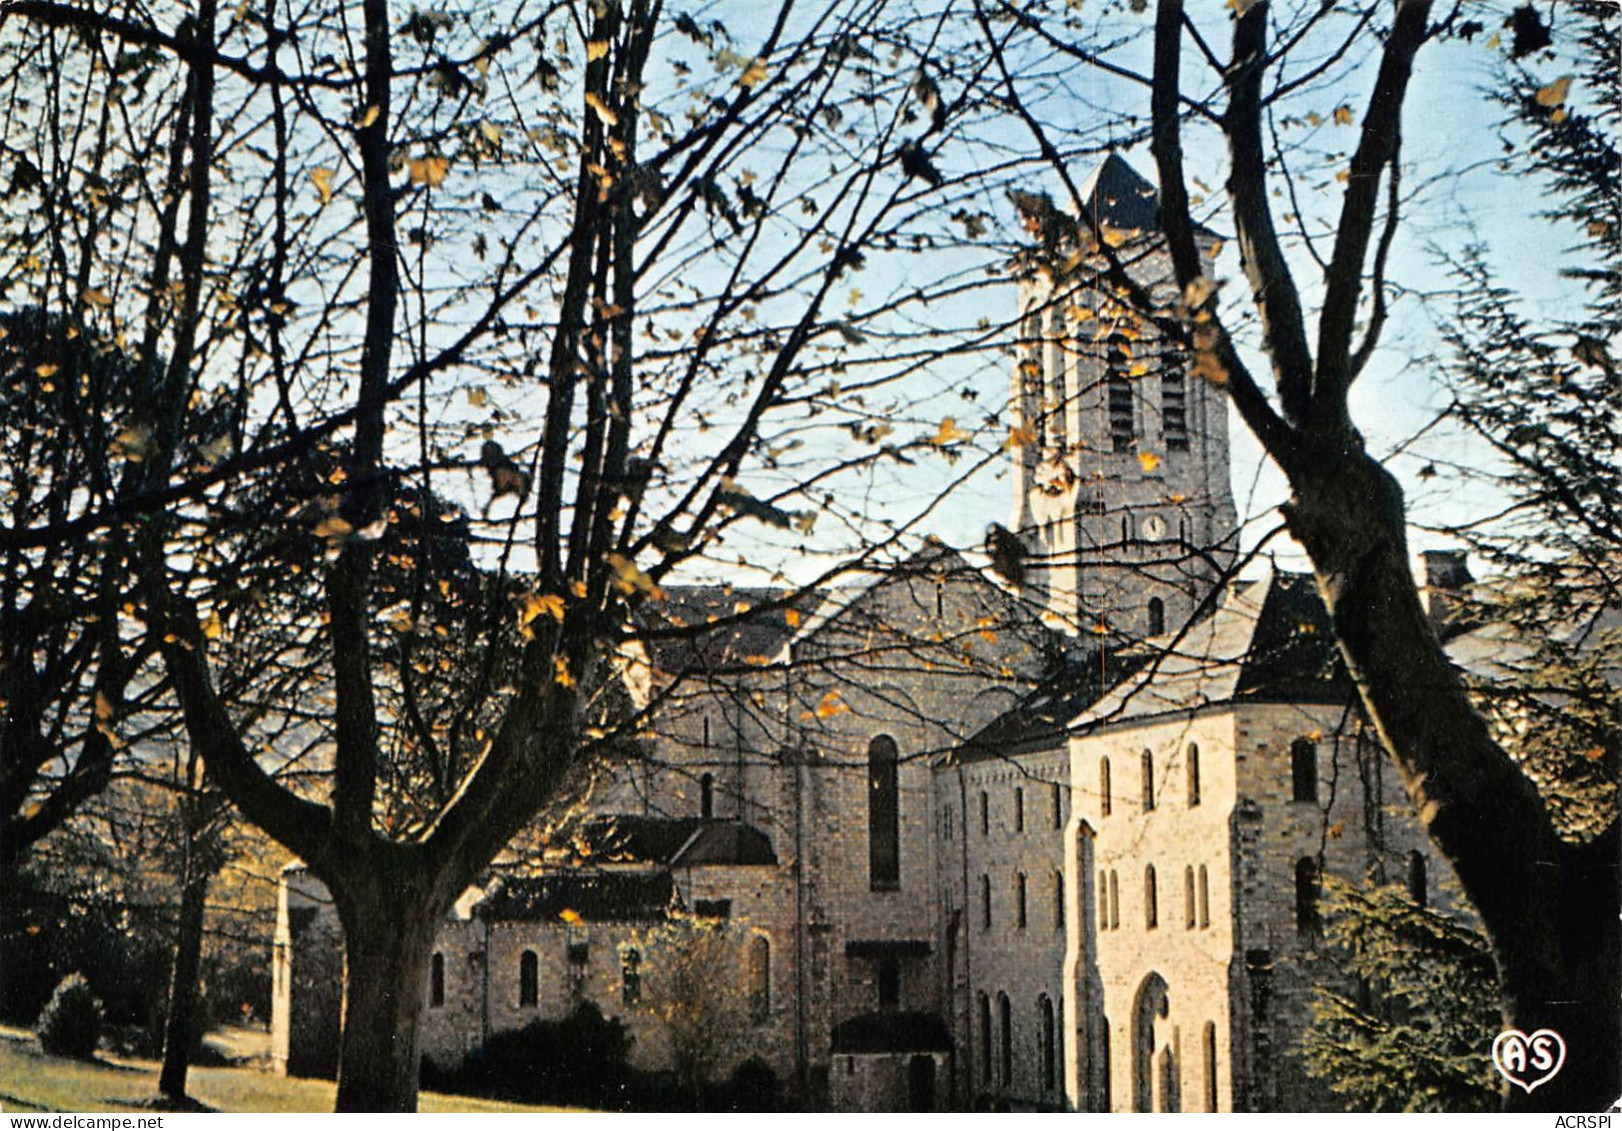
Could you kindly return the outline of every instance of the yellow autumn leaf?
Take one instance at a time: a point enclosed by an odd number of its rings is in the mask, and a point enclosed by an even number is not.
[[[1148,365],[1146,362],[1138,361],[1129,366],[1128,372],[1128,376],[1133,377],[1140,377],[1145,376],[1148,372]]]
[[[610,47],[609,40],[594,40],[586,42],[586,57],[588,62],[600,59],[608,54]]]
[[[928,441],[935,446],[945,446],[965,440],[969,438],[969,434],[957,426],[955,418],[950,416],[942,419],[936,433]]]
[[[1354,113],[1350,107],[1346,105],[1342,105],[1335,108],[1333,112],[1333,120],[1336,125],[1346,126],[1354,123],[1355,117]]]
[[[48,378],[53,376],[59,371],[59,367],[54,364],[45,363],[35,367],[35,372],[38,377],[43,378]]]
[[[114,713],[114,709],[111,703],[103,691],[98,690],[95,694],[94,701],[94,707],[95,717],[99,720],[108,720]]]
[[[448,173],[449,159],[442,156],[429,156],[408,161],[408,170],[412,183],[423,184],[431,188],[440,186],[445,180]]]
[[[327,167],[317,167],[310,172],[310,179],[316,188],[319,195],[321,205],[327,205],[333,197],[332,186],[334,170]]]
[[[1573,81],[1572,76],[1567,75],[1539,88],[1534,95],[1537,104],[1544,107],[1556,107],[1562,105],[1566,100]]]
[[[483,137],[492,145],[499,145],[502,140],[503,132],[499,126],[489,121],[483,121],[480,125],[480,131]]]
[[[814,710],[816,717],[826,719],[847,711],[848,707],[842,702],[836,691],[829,691],[821,699]]]
[[[555,681],[559,686],[566,688],[572,688],[576,686],[576,682],[569,670],[568,662],[566,657],[559,655],[554,657]]]
[[[566,908],[559,912],[559,918],[564,922],[571,925],[579,924],[583,919],[576,911]]]
[[[1151,452],[1140,452],[1137,456],[1138,461],[1145,472],[1153,472],[1161,465],[1161,458],[1158,454]]]
[[[368,107],[359,119],[357,123],[357,128],[364,129],[369,127],[376,122],[380,114],[380,108],[374,105]]]
[[[796,610],[791,608],[784,611],[785,621],[789,627],[794,628],[799,627],[802,621],[802,615]]]
[[[210,640],[218,640],[223,634],[223,626],[217,612],[211,612],[208,618],[203,622],[201,627],[204,637]]]
[[[749,65],[740,76],[739,83],[746,89],[751,89],[768,77],[768,70],[763,60],[756,58]]]
[[[539,594],[532,592],[525,592],[517,598],[520,627],[525,627],[542,614],[551,615],[557,622],[563,622],[565,611],[565,605],[562,598],[554,594]]]
[[[113,454],[130,462],[141,462],[154,454],[156,447],[152,440],[150,429],[143,425],[130,425],[121,430],[115,438],[112,445]]]
[[[588,587],[584,581],[578,579],[571,583],[570,590],[573,595],[578,599],[584,599],[588,593]]]
[[[466,399],[471,406],[477,408],[483,408],[487,406],[488,402],[487,390],[481,386],[470,386],[465,391]]]
[[[1037,440],[1036,430],[1031,425],[1023,424],[1012,426],[1005,446],[1011,450],[1017,449],[1034,444]]]
[[[619,591],[626,596],[640,591],[655,600],[663,599],[663,592],[650,576],[638,568],[633,561],[618,553],[609,553],[604,559],[613,573],[612,582]]]
[[[329,515],[316,525],[313,532],[318,537],[326,538],[330,541],[339,540],[353,532],[353,525],[339,515]]]
[[[617,124],[618,116],[606,103],[601,97],[594,92],[586,92],[585,101],[603,123],[611,127]]]
[[[1135,229],[1118,229],[1104,224],[1100,229],[1101,241],[1111,248],[1118,248],[1140,233]]]
[[[86,304],[99,309],[104,309],[111,305],[111,300],[105,292],[95,288],[87,288],[83,293],[82,298]]]

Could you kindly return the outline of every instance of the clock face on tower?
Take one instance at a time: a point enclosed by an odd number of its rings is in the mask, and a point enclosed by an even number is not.
[[[1158,539],[1164,536],[1166,529],[1165,521],[1160,516],[1152,515],[1144,520],[1143,529],[1146,536],[1151,539]]]

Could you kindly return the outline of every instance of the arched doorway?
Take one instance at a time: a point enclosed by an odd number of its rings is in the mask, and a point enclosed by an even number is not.
[[[1169,1013],[1168,991],[1167,982],[1156,972],[1150,972],[1142,982],[1135,998],[1132,1033],[1133,1112],[1150,1112],[1154,1110],[1155,1086],[1155,1022],[1157,1018],[1166,1018]]]

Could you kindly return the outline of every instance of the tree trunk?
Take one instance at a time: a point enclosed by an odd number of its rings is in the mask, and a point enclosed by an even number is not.
[[[340,1112],[412,1112],[416,1111],[420,1060],[419,1025],[431,953],[442,910],[393,876],[369,876],[355,886],[359,895],[334,891],[344,929],[345,967],[342,1034],[340,1040],[336,1110]]]
[[[195,1007],[202,946],[206,898],[210,877],[208,871],[191,863],[183,884],[169,995],[159,1087],[161,1095],[177,1104],[186,1098],[187,1078],[195,1031]]]
[[[1560,841],[1535,786],[1495,742],[1438,643],[1409,571],[1402,489],[1353,437],[1346,440],[1315,437],[1303,448],[1313,454],[1289,468],[1294,496],[1286,511],[1291,531],[1308,552],[1344,658],[1383,744],[1393,753],[1426,832],[1450,862],[1493,941],[1507,1025],[1529,1032],[1546,1027],[1560,1032],[1569,1049],[1561,1073],[1529,1095],[1511,1088],[1510,1106],[1528,1110],[1599,1110],[1617,1099],[1621,1086],[1618,966],[1622,939],[1615,825],[1595,843],[1579,847]]]

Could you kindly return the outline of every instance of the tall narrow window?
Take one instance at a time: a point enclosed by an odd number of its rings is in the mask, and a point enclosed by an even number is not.
[[[1063,823],[1062,784],[1055,782],[1051,786],[1052,827],[1056,830],[1063,829]]]
[[[1215,1113],[1218,1109],[1218,1098],[1216,1052],[1216,1025],[1208,1021],[1204,1027],[1202,1038],[1202,1047],[1204,1066],[1204,1077],[1205,1111]]]
[[[1166,632],[1165,603],[1160,597],[1151,597],[1147,604],[1147,636],[1158,636]]]
[[[432,955],[430,967],[430,1007],[443,1007],[445,1000],[445,965],[443,953],[436,952]]]
[[[1115,452],[1130,451],[1133,445],[1135,430],[1134,425],[1133,394],[1128,374],[1131,363],[1131,346],[1123,334],[1111,335],[1106,355],[1107,414],[1112,447]]]
[[[982,790],[979,795],[980,821],[983,836],[988,836],[990,823],[989,796],[987,792]]]
[[[1158,928],[1158,903],[1157,880],[1155,867],[1151,864],[1146,866],[1144,876],[1145,918],[1146,929],[1152,930]]]
[[[1162,355],[1161,364],[1162,428],[1167,451],[1185,451],[1189,449],[1190,440],[1188,427],[1183,355],[1179,352],[1170,351]]]
[[[1210,926],[1209,908],[1208,872],[1206,865],[1202,864],[1198,867],[1198,910],[1199,926],[1203,929]]]
[[[1015,832],[1025,832],[1025,814],[1024,793],[1022,787],[1015,787]]]
[[[1200,756],[1199,747],[1194,743],[1189,743],[1186,749],[1186,767],[1187,805],[1191,808],[1198,806],[1201,800]]]
[[[1295,903],[1297,932],[1302,936],[1311,938],[1318,934],[1320,926],[1319,897],[1319,870],[1316,861],[1310,857],[1302,857],[1295,866]]]
[[[896,890],[899,886],[899,806],[897,748],[894,740],[887,735],[879,735],[869,743],[868,788],[870,859],[870,889],[877,891]]]
[[[1058,930],[1064,930],[1066,915],[1064,875],[1062,870],[1055,869],[1053,873],[1053,883],[1054,927]]]
[[[1428,897],[1427,884],[1427,866],[1425,857],[1417,849],[1409,852],[1408,865],[1408,888],[1411,899],[1421,908],[1427,906]]]
[[[1055,1013],[1052,1001],[1046,994],[1041,994],[1038,1001],[1041,1067],[1042,1075],[1042,1089],[1044,1093],[1050,1093],[1055,1090],[1057,1080],[1056,1031]]]
[[[1098,875],[1097,891],[1098,895],[1098,920],[1097,925],[1099,931],[1108,930],[1110,926],[1109,919],[1109,907],[1107,873],[1101,869]]]
[[[1012,1017],[1011,1002],[1005,993],[998,993],[998,1003],[1000,1038],[1000,1060],[999,1083],[1005,1088],[1012,1086],[1013,1065],[1012,1033]]]
[[[700,779],[700,816],[704,819],[712,819],[714,815],[714,775],[709,773],[704,773]]]
[[[1185,929],[1193,930],[1196,926],[1197,917],[1195,872],[1192,865],[1185,867]]]
[[[529,1008],[536,1007],[538,1003],[538,956],[533,950],[526,950],[520,955],[519,978],[519,1006]]]
[[[771,1004],[770,973],[771,969],[770,942],[765,936],[756,934],[750,941],[748,960],[748,998],[751,1017],[757,1023],[765,1021],[769,1017]]]
[[[1110,929],[1118,929],[1120,924],[1119,913],[1118,873],[1112,868],[1109,873],[1109,879]]]
[[[989,930],[992,924],[991,883],[988,875],[982,874],[980,880],[982,903],[982,930]]]
[[[981,1080],[983,1084],[990,1085],[992,1078],[993,1053],[992,1048],[993,1036],[992,1017],[990,1001],[987,993],[981,992],[978,996]]]
[[[1142,798],[1142,806],[1145,813],[1155,810],[1156,803],[1154,777],[1154,761],[1152,751],[1145,749],[1141,754]]]
[[[1067,445],[1066,404],[1067,397],[1065,364],[1062,346],[1064,328],[1062,311],[1056,307],[1049,313],[1048,334],[1045,351],[1045,383],[1051,421],[1049,431],[1054,448],[1062,453]]]
[[[899,1008],[901,994],[900,965],[899,960],[892,955],[878,959],[877,972],[878,1006],[882,1011]]]
[[[1016,875],[1015,891],[1016,905],[1016,917],[1017,927],[1023,930],[1028,926],[1027,911],[1027,893],[1028,887],[1026,874],[1022,872]]]
[[[1317,803],[1318,799],[1318,774],[1316,744],[1308,738],[1298,738],[1292,743],[1291,750],[1293,801]]]
[[[630,946],[621,951],[622,994],[622,1003],[628,1005],[637,1003],[641,1000],[640,951]]]
[[[1110,763],[1108,757],[1106,756],[1100,759],[1099,774],[1100,810],[1101,818],[1110,816],[1112,808],[1112,793]]]

